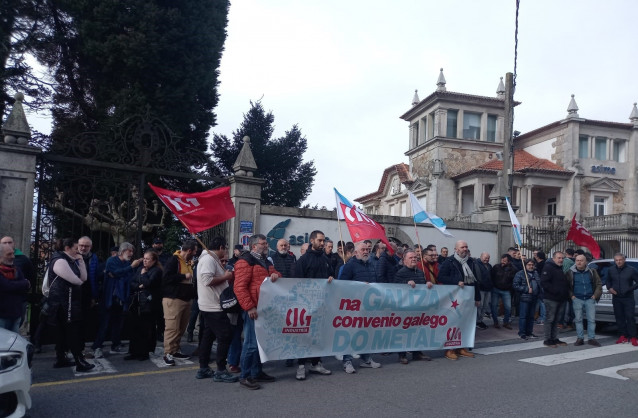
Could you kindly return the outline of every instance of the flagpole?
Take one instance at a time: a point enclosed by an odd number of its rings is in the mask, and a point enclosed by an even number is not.
[[[345,242],[343,241],[342,234],[341,226],[339,218],[339,216],[337,216],[338,225],[339,235],[339,241],[337,244],[337,254],[338,252],[339,243],[343,243],[341,257],[345,265],[346,260],[345,259]],[[335,272],[335,275],[337,275],[337,272]]]
[[[415,221],[414,220],[414,213],[412,216],[415,229],[415,233],[417,238],[418,245],[421,250],[421,260],[422,268],[425,276],[425,265],[423,257],[423,247],[421,244],[417,226]],[[436,279],[432,274],[432,283],[436,285]]]

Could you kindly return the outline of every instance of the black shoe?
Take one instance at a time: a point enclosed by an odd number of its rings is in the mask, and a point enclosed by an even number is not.
[[[580,346],[584,345],[584,340],[580,338],[577,338],[576,342],[573,344],[576,346]]]
[[[66,358],[62,359],[56,359],[58,360],[54,363],[53,368],[60,368],[71,367],[76,365],[76,362],[69,360]]]
[[[261,387],[255,380],[250,378],[245,378],[247,379],[243,379],[239,380],[240,385],[245,388],[252,390],[256,390],[261,388]]]
[[[485,323],[481,321],[482,322],[477,323],[476,326],[478,328],[482,330],[488,329],[488,327]]]
[[[526,335],[520,335],[520,338],[524,340],[527,340],[528,338],[528,336]]]
[[[178,351],[178,352],[172,354],[173,357],[179,359],[189,359],[190,357],[191,356],[182,353]]]
[[[567,346],[567,343],[562,341],[558,339],[554,339],[556,340],[553,340],[553,342],[555,345],[562,346]]]
[[[554,342],[554,340],[545,340],[543,343],[544,346],[552,348],[556,348],[557,346]]]
[[[274,382],[276,378],[267,374],[262,371],[262,372],[259,373],[254,380],[257,382]]]
[[[188,332],[187,337],[187,342],[191,343],[192,342],[194,341],[194,337],[193,332]]]
[[[89,363],[81,356],[77,356],[76,358],[75,356],[76,368],[76,372],[86,372],[91,370],[96,367],[95,366],[94,364]]]

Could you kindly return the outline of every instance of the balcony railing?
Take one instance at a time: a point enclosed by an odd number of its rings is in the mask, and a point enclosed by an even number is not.
[[[587,217],[583,219],[583,226],[589,229],[603,229],[617,227],[623,227],[627,228],[632,227],[638,227],[638,214],[632,213],[623,213],[621,214],[617,214],[592,217]]]

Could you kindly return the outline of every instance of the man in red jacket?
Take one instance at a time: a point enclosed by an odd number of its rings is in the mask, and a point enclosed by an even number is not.
[[[260,233],[250,237],[249,244],[250,251],[242,254],[234,266],[235,272],[234,292],[243,310],[244,328],[244,341],[242,349],[241,362],[240,385],[248,389],[255,390],[261,387],[258,382],[267,382],[274,381],[273,377],[263,372],[257,345],[255,330],[255,321],[257,317],[257,307],[259,296],[260,286],[265,277],[269,276],[272,282],[276,281],[280,276],[266,256],[268,249],[266,237]]]

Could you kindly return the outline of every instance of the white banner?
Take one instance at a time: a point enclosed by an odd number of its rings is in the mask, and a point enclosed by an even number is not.
[[[282,278],[273,283],[267,278],[261,285],[255,329],[262,361],[326,356],[341,354],[395,352],[473,347],[475,338],[476,308],[474,302],[474,288],[445,285],[436,285],[429,289],[424,285],[417,285],[413,290],[408,284],[367,284],[362,282],[313,279],[298,279]]]

